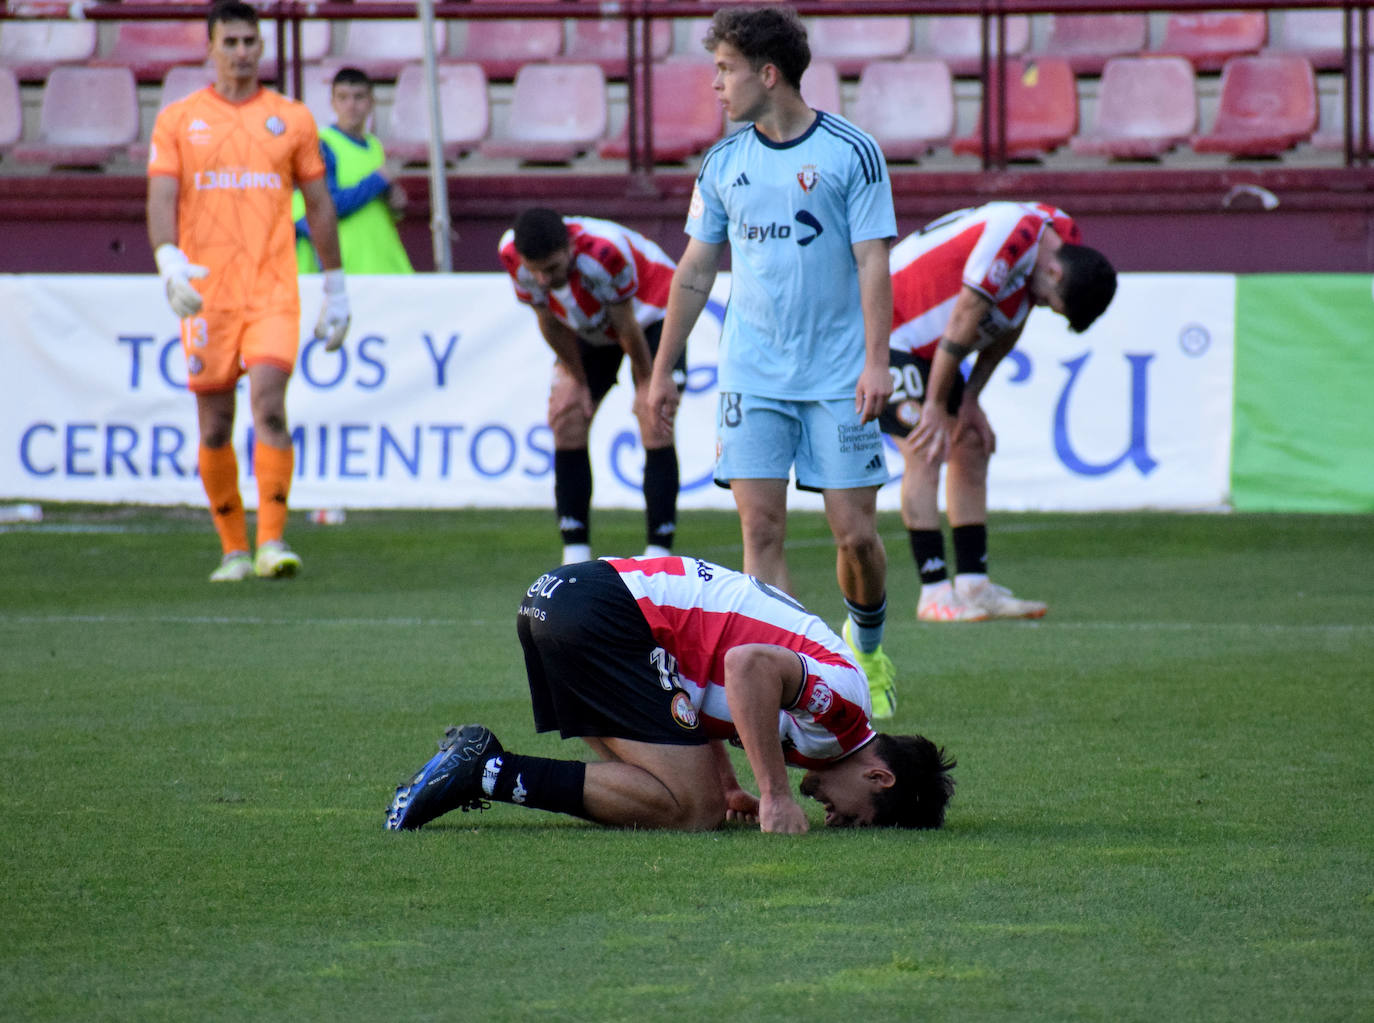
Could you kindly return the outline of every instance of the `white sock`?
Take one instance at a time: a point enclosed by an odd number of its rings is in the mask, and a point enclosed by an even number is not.
[[[562,565],[573,564],[592,560],[592,552],[589,544],[568,544],[563,547]]]
[[[673,556],[669,548],[659,545],[653,544],[649,544],[644,548],[643,556],[657,558]]]

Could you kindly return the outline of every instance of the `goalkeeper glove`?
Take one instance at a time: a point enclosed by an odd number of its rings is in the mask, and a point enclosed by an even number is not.
[[[187,256],[175,245],[168,243],[159,246],[155,252],[155,258],[160,276],[164,282],[169,304],[178,317],[184,319],[200,312],[203,305],[202,297],[189,281],[206,277],[210,271],[206,267],[190,263]]]
[[[342,345],[350,323],[350,307],[345,288],[345,279],[342,269],[324,270],[324,304],[314,330],[314,338],[326,340],[325,351],[334,352]]]

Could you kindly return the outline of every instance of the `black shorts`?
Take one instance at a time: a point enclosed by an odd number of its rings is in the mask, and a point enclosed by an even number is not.
[[[613,568],[601,561],[565,565],[541,576],[528,589],[518,614],[517,629],[524,654],[536,731],[558,730],[563,737],[613,737],[667,745],[699,745],[707,742],[687,693],[679,686],[674,659],[658,646],[634,599]]]
[[[616,382],[624,355],[623,349],[618,345],[591,345],[579,338],[578,344],[590,393],[593,403],[599,403]],[[643,329],[651,357],[657,354],[663,324],[661,320]],[[674,367],[673,377],[680,395],[685,388],[687,367],[685,347]]]
[[[921,406],[925,398],[931,367],[931,361],[894,348],[890,353],[890,373],[893,384],[893,392],[879,419],[880,428],[884,433],[898,437],[906,437],[919,422]],[[946,407],[951,415],[956,415],[961,404],[964,391],[964,379],[961,373],[956,373]]]

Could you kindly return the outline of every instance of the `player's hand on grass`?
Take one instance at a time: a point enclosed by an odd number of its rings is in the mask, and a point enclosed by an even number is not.
[[[169,303],[175,314],[182,319],[196,315],[203,308],[203,299],[190,280],[206,277],[210,271],[206,267],[190,263],[188,257],[175,245],[168,243],[158,247],[154,255],[159,273],[164,283]]]
[[[345,278],[342,269],[324,271],[324,303],[314,331],[314,338],[326,341],[325,350],[331,352],[337,350],[343,343],[350,323],[351,313],[345,286]]]
[[[760,800],[758,819],[761,831],[770,833],[793,834],[802,834],[808,831],[809,823],[803,810],[790,796],[765,797]]]
[[[730,821],[741,821],[751,823],[758,822],[760,804],[759,799],[739,786],[725,791],[726,807],[726,819]]]

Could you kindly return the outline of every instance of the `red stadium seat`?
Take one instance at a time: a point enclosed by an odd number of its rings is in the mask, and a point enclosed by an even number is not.
[[[918,24],[923,25],[923,38],[918,39],[914,54],[919,57],[944,60],[954,75],[960,77],[975,76],[981,74],[982,32],[980,18],[976,16],[956,15],[952,16],[932,16],[918,19]],[[1005,18],[1006,54],[1012,56],[1025,53],[1030,46],[1030,19],[1024,15],[1012,15]],[[990,43],[995,55],[997,41],[995,22],[989,25]]]
[[[1344,130],[1344,109],[1342,105],[1333,118],[1323,119],[1318,132],[1313,135],[1311,141],[1314,148],[1323,151],[1342,151],[1345,145]],[[1374,60],[1372,60],[1365,77],[1370,147],[1363,152],[1374,152]],[[1357,152],[1361,151],[1361,141],[1360,119],[1361,115],[1359,89],[1357,84],[1351,98],[1351,118],[1354,129],[1352,142]]]
[[[1345,18],[1343,11],[1332,9],[1296,9],[1272,12],[1269,52],[1304,56],[1318,70],[1337,70],[1344,67]],[[1351,20],[1351,29],[1356,32],[1352,42],[1358,47],[1358,17]],[[1374,17],[1370,17],[1370,27],[1374,32]]]
[[[1048,32],[1043,46],[1033,52],[1036,57],[1060,57],[1068,61],[1075,74],[1100,74],[1107,60],[1112,57],[1138,53],[1146,49],[1148,44],[1148,15],[1144,13],[1119,14],[1048,15]]]
[[[108,51],[89,63],[98,67],[128,67],[140,83],[159,83],[172,66],[203,63],[208,57],[208,39],[206,25],[202,19],[176,21],[133,21],[116,23],[114,41]]]
[[[834,63],[843,77],[856,77],[870,61],[899,58],[910,51],[912,44],[912,22],[909,16],[873,16],[869,17],[822,17],[811,19],[808,31],[808,39],[813,56]]]
[[[1235,157],[1274,157],[1311,137],[1316,128],[1318,115],[1315,75],[1309,62],[1303,57],[1265,55],[1234,57],[1223,67],[1217,116],[1209,133],[1192,138],[1192,148],[1198,152],[1225,153]]]
[[[722,136],[723,111],[711,85],[715,72],[712,64],[700,59],[677,58],[653,65],[652,76],[654,161],[660,163],[676,163],[705,150]],[[599,156],[610,159],[623,159],[629,156],[629,119],[617,136],[602,143],[598,148]]]
[[[417,19],[353,19],[347,26],[344,44],[334,59],[341,65],[354,66],[363,70],[374,79],[393,81],[407,64],[422,60],[424,53],[424,25]],[[434,26],[434,43],[436,52],[442,53],[447,45],[447,25],[439,20]]]
[[[869,64],[860,76],[858,92],[852,112],[852,120],[875,137],[889,160],[907,161],[917,159],[950,139],[954,131],[955,115],[952,76],[946,64],[939,60],[878,61]]]
[[[0,153],[4,153],[20,140],[23,130],[23,117],[22,100],[18,78],[9,68],[0,67]]]
[[[1236,12],[1171,13],[1166,22],[1165,35],[1157,50],[1157,54],[1182,56],[1190,60],[1198,71],[1218,71],[1230,57],[1257,53],[1264,46],[1267,35],[1267,18],[1263,11]]]
[[[564,43],[563,23],[559,20],[484,20],[472,20],[466,24],[466,36],[460,51],[463,60],[480,64],[488,78],[506,81],[514,78],[524,65],[555,59],[562,54]]]
[[[562,56],[570,62],[590,62],[598,64],[607,78],[624,79],[627,74],[627,22],[619,18],[612,17],[603,19],[571,19],[568,37]],[[657,20],[652,23],[650,39],[650,55],[653,60],[660,60],[668,55],[672,46],[672,23],[666,20]]]
[[[1190,138],[1197,130],[1197,104],[1194,68],[1185,58],[1173,56],[1113,57],[1104,67],[1099,88],[1095,131],[1076,136],[1069,141],[1074,153],[1124,159],[1146,159],[1157,158]]]
[[[833,62],[822,59],[812,60],[802,78],[801,93],[806,103],[814,109],[843,115],[841,84],[839,70]]]
[[[1036,61],[1008,60],[1006,94],[1006,157],[1013,160],[1037,158],[1065,144],[1076,131],[1078,116],[1076,80],[1067,62],[1055,57]],[[971,134],[954,140],[950,147],[957,154],[983,155],[982,128],[984,117],[988,119],[992,152],[996,150],[996,69],[989,83],[990,95],[985,98],[977,125]]]
[[[453,161],[477,147],[487,134],[489,126],[489,108],[486,77],[479,65],[470,63],[443,63],[437,67],[442,155],[446,161]],[[407,163],[428,163],[430,126],[423,65],[407,65],[397,78],[388,124],[381,136],[388,157]]]
[[[140,122],[136,79],[130,69],[107,67],[58,67],[52,72],[43,86],[39,122],[39,137],[35,142],[17,145],[12,152],[16,161],[54,166],[101,166],[122,156],[138,138]]]
[[[481,151],[484,156],[496,158],[510,157],[529,162],[554,163],[569,162],[594,147],[606,132],[608,114],[604,74],[596,64],[536,64],[524,66],[517,74],[509,108],[507,132],[482,144]]]
[[[0,24],[0,66],[10,69],[21,82],[42,82],[55,67],[66,64],[80,64],[88,61],[94,56],[97,46],[97,25],[91,22],[45,20],[41,21],[7,21]]]

